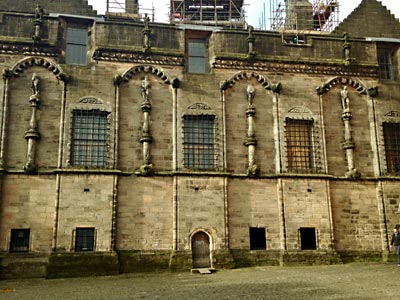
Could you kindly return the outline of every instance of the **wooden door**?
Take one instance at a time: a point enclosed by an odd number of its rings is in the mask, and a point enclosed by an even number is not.
[[[193,268],[210,268],[211,266],[210,255],[210,242],[209,237],[206,233],[202,232],[197,232],[192,238],[192,252],[193,264]]]

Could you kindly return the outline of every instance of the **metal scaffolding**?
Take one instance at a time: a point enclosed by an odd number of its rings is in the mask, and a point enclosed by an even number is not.
[[[315,0],[313,6],[313,11],[314,29],[320,31],[331,31],[338,25],[339,21],[339,1],[335,0]]]
[[[328,32],[332,31],[339,23],[339,0],[316,0],[312,1],[312,7],[310,4],[310,12],[304,10],[308,10],[307,5],[298,5],[302,3],[301,1],[270,0],[271,31],[272,30],[293,29],[294,30],[309,28],[309,30]],[[304,25],[302,27],[298,24]]]
[[[170,0],[170,23],[185,23],[194,24],[211,25],[226,26],[238,28],[245,28],[245,16],[243,6],[245,0]]]

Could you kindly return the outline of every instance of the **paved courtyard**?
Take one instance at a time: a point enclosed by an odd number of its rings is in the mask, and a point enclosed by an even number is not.
[[[168,300],[233,300],[294,299],[321,300],[329,299],[396,300],[400,299],[400,267],[394,264],[349,264],[345,265],[294,267],[263,267],[229,270],[220,270],[210,275],[205,275],[186,273],[154,273],[126,274],[117,276],[45,280],[41,279],[9,280],[0,281],[0,300],[7,300],[103,300],[153,299]]]

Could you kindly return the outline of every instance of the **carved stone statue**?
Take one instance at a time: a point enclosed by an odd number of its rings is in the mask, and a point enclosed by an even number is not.
[[[249,103],[249,105],[252,105],[252,99],[254,98],[255,94],[255,90],[253,86],[252,85],[248,85],[247,88],[247,90],[246,90]]]
[[[39,19],[41,20],[43,16],[44,12],[43,8],[38,4],[37,5],[35,11],[35,19]]]
[[[32,94],[31,98],[37,98],[39,97],[40,87],[40,80],[36,73],[33,73],[31,81],[31,86]]]
[[[145,77],[142,81],[141,85],[142,89],[142,94],[144,101],[149,101],[149,90],[151,86],[151,84],[146,75]]]
[[[345,86],[342,89],[341,93],[340,91],[342,106],[343,111],[349,111],[349,102],[347,86]]]

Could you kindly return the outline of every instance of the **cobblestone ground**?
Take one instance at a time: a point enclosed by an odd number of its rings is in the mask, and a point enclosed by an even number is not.
[[[331,299],[396,300],[400,299],[400,290],[399,286],[400,268],[392,264],[350,264],[346,265],[299,267],[263,267],[229,270],[222,270],[210,275],[205,275],[186,273],[154,273],[126,274],[117,276],[47,280],[43,279],[8,280],[0,281],[0,300],[6,300],[104,300],[108,299],[124,300],[139,299],[182,300],[234,300],[295,299],[320,300]]]

